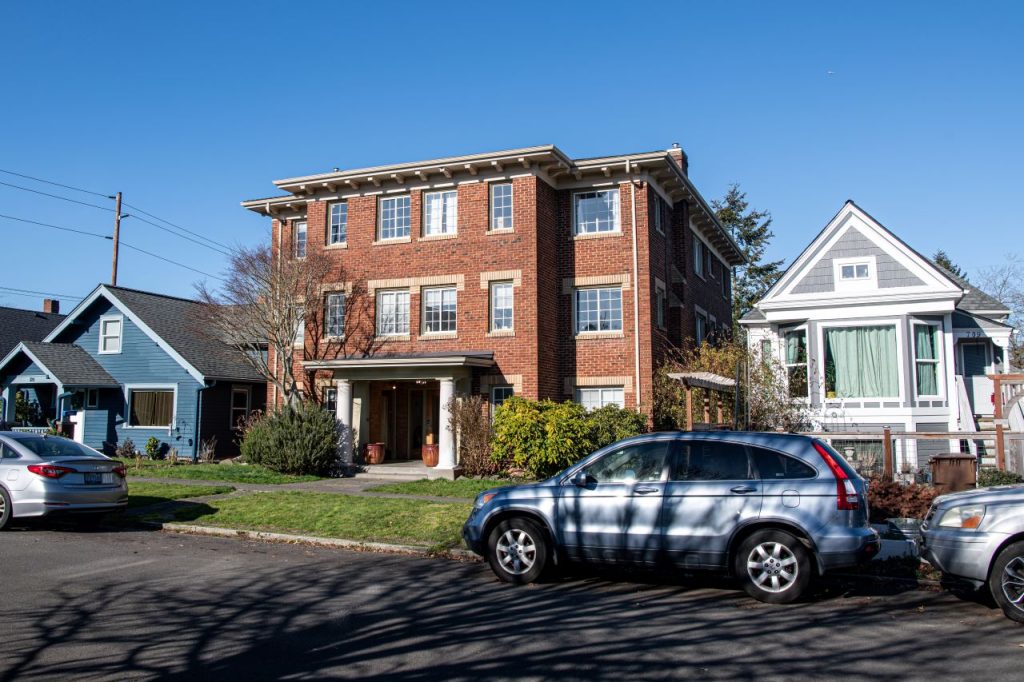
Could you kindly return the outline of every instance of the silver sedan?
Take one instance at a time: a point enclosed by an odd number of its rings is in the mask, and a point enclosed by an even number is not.
[[[8,526],[12,518],[38,517],[59,514],[68,514],[87,522],[97,521],[102,514],[123,509],[127,506],[128,491],[125,479],[125,468],[121,463],[77,442],[62,437],[15,432],[1,432],[0,437],[0,530]]]

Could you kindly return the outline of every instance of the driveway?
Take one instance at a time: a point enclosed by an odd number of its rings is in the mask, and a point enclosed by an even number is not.
[[[446,679],[547,679],[614,680],[682,678],[957,678],[1018,679],[1024,658],[1024,630],[987,607],[934,592],[831,588],[811,602],[770,608],[731,590],[689,580],[620,581],[601,574],[576,575],[533,587],[513,588],[496,582],[486,565],[145,531],[85,533],[31,526],[0,534],[0,584],[4,600],[0,620],[0,679],[302,679],[322,677],[403,680]]]

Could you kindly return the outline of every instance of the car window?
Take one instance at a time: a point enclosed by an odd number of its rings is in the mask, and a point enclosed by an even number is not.
[[[759,476],[763,480],[792,479],[815,478],[818,472],[809,465],[795,458],[775,452],[758,448],[752,448],[752,452]]]
[[[647,481],[657,481],[661,480],[671,441],[653,441],[621,447],[608,453],[586,468],[585,473],[600,483]]]
[[[741,444],[711,441],[682,441],[680,445],[672,480],[689,481],[716,480],[747,480],[753,478],[746,447]]]
[[[19,439],[19,444],[44,459],[81,458],[104,458],[100,454],[74,441],[60,437],[46,437]]]
[[[20,456],[11,448],[7,444],[0,443],[0,459],[16,459]]]

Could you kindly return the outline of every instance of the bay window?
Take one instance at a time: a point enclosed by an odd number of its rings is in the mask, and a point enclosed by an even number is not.
[[[896,327],[891,325],[826,328],[824,333],[825,351],[825,389],[827,398],[875,398],[899,396],[899,377],[897,351]]]

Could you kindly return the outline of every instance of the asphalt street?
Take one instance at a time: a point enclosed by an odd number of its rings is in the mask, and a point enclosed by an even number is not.
[[[720,583],[684,577],[578,572],[533,587],[515,588],[497,582],[485,564],[144,531],[81,532],[43,527],[20,527],[0,534],[0,680],[73,679],[284,679],[341,678],[404,680],[449,679],[579,679],[583,680],[784,678],[1019,679],[1024,668],[1024,630],[989,607],[941,593],[871,586],[832,586],[804,603],[781,607],[762,605]]]

